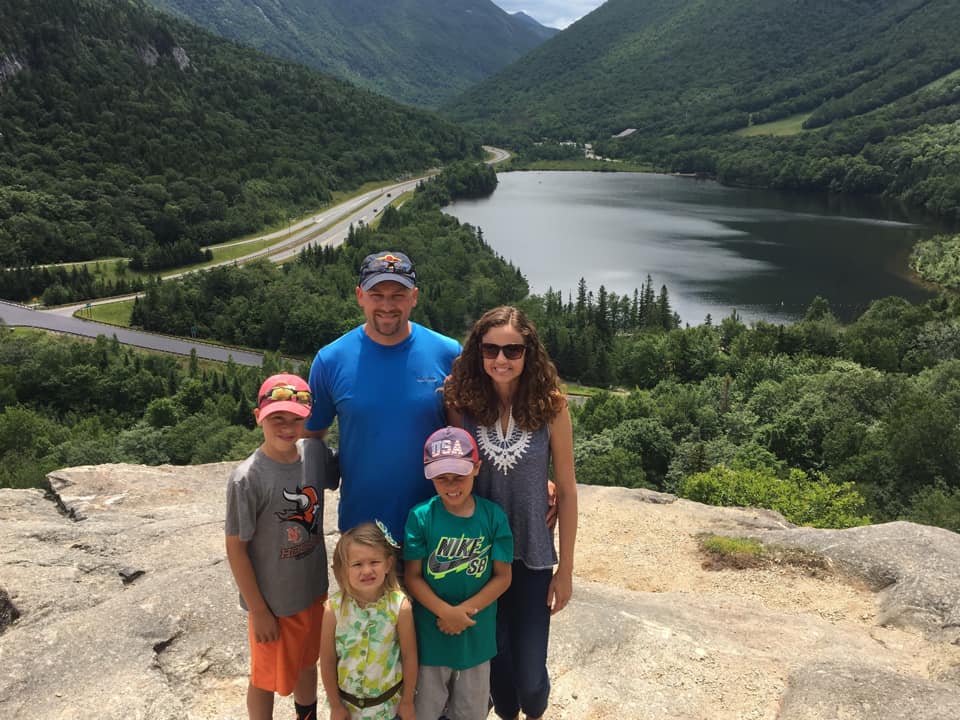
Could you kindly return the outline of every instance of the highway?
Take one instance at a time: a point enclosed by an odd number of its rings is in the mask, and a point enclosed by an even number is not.
[[[335,247],[345,241],[351,224],[358,225],[372,222],[392,199],[403,193],[412,191],[424,177],[405,181],[371,191],[326,210],[319,214],[292,225],[288,229],[229,244],[234,245],[258,242],[263,240],[284,237],[281,242],[233,259],[209,264],[197,269],[163,275],[164,280],[176,279],[192,273],[205,271],[215,267],[238,264],[265,257],[279,264],[295,256],[304,248],[317,245]],[[133,294],[103,298],[46,309],[41,312],[68,317],[89,306],[112,303],[132,299],[139,294]]]
[[[263,358],[262,354],[245,350],[233,349],[192,340],[134,330],[81,319],[74,316],[78,311],[93,305],[111,303],[134,298],[136,293],[57,307],[42,311],[0,300],[0,318],[8,327],[30,327],[92,338],[101,335],[111,338],[115,335],[121,343],[146,349],[189,356],[193,349],[200,358],[225,362],[231,358],[238,364],[260,366]],[[277,263],[290,259],[307,246],[321,245],[334,247],[345,241],[351,224],[370,223],[393,198],[414,189],[420,179],[398,183],[368,192],[294,225],[290,229],[242,241],[252,243],[263,239],[290,236],[277,244],[225,262],[208,265],[201,269],[163,276],[165,280],[227,264],[239,264],[264,256]]]
[[[200,358],[221,361],[231,359],[239,364],[258,366],[262,364],[262,354],[238,349],[233,349],[192,340],[133,330],[82,319],[74,316],[80,310],[90,306],[132,299],[138,294],[129,294],[41,310],[36,310],[0,299],[0,318],[8,327],[29,327],[88,337],[103,335],[109,338],[116,336],[121,343],[151,350],[187,355],[194,349]],[[208,265],[198,269],[163,276],[164,281],[223,265],[238,264],[262,257],[278,263],[288,260],[304,248],[318,245],[336,247],[345,241],[351,225],[369,224],[399,195],[414,190],[419,182],[436,174],[431,173],[425,176],[392,184],[365,193],[290,226],[287,229],[230,244],[254,243],[265,239],[286,238],[275,244],[234,259]],[[484,146],[485,150],[493,155],[488,164],[496,164],[509,158],[510,154],[502,149]]]
[[[223,347],[190,340],[134,330],[31,309],[4,301],[0,301],[0,316],[8,326],[32,327],[56,332],[88,337],[103,335],[109,338],[116,336],[121,343],[146,349],[190,356],[191,350],[196,350],[198,357],[211,360],[226,361],[231,358],[238,364],[260,366],[263,358],[262,354],[248,351]]]

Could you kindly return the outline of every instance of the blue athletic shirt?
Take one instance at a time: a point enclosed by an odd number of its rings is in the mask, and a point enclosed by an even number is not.
[[[311,368],[309,382],[313,396],[312,413],[305,426],[310,430],[323,430],[338,417],[341,484],[338,525],[342,532],[364,521],[382,520],[387,526],[396,541],[403,542],[405,520],[410,509],[435,493],[432,483],[423,476],[423,445],[430,434],[446,424],[441,391],[443,382],[460,350],[458,342],[412,322],[411,333],[402,343],[391,346],[379,344],[368,337],[361,325],[318,351]]]

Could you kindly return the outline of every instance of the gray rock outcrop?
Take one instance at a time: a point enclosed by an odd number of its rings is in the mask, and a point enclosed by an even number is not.
[[[10,80],[25,69],[26,65],[24,61],[16,55],[11,54],[0,55],[0,87]]]
[[[960,648],[955,639],[960,535],[903,523],[839,531],[793,528],[774,513],[745,509],[713,508],[646,491],[580,486],[581,515],[573,602],[554,618],[551,642],[552,719],[677,718],[720,720],[898,719],[953,720],[960,716]],[[53,472],[51,494],[36,490],[0,490],[0,588],[11,611],[5,629],[0,626],[0,719],[245,719],[247,644],[244,619],[223,553],[224,485],[232,463],[192,467],[95,466]],[[695,536],[703,532],[757,536],[765,542],[808,548],[829,558],[835,572],[782,565],[743,570],[705,571]],[[335,497],[327,497],[325,523],[328,545],[335,541]],[[278,700],[275,718],[292,718],[292,701]]]
[[[937,640],[960,644],[960,545],[957,534],[944,529],[905,522],[891,523],[840,530],[826,530],[799,528],[787,531],[773,531],[755,536],[767,543],[773,543],[812,550],[840,566],[847,572],[863,579],[875,591],[882,611],[879,622],[884,625],[919,628]]]

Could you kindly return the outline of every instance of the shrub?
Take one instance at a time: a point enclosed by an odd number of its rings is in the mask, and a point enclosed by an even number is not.
[[[851,483],[834,484],[822,473],[811,477],[801,470],[793,469],[783,478],[766,469],[734,469],[721,465],[707,471],[687,476],[680,483],[678,492],[681,497],[712,505],[727,506],[747,506],[767,508],[781,513],[789,521],[799,525],[839,528],[868,524],[870,517],[859,514],[866,502]]]
[[[928,487],[919,491],[913,496],[910,508],[905,519],[915,522],[945,528],[960,534],[960,488],[955,488],[952,492],[943,487]]]

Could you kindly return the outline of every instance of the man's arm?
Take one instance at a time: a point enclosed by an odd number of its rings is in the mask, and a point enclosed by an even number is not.
[[[337,451],[328,447],[322,440],[312,437],[306,437],[301,441],[301,459],[303,463],[303,474],[305,481],[309,484],[314,484],[323,489],[335,490],[339,487],[340,479],[340,471]]]
[[[556,497],[556,484],[548,478],[547,482],[548,502],[548,507],[546,515],[546,522],[552,533],[556,526],[558,518],[558,511]]]
[[[262,595],[247,550],[247,541],[242,541],[238,535],[226,535],[226,553],[231,570],[241,595],[248,608],[256,642],[262,643],[279,640],[279,624]]]

